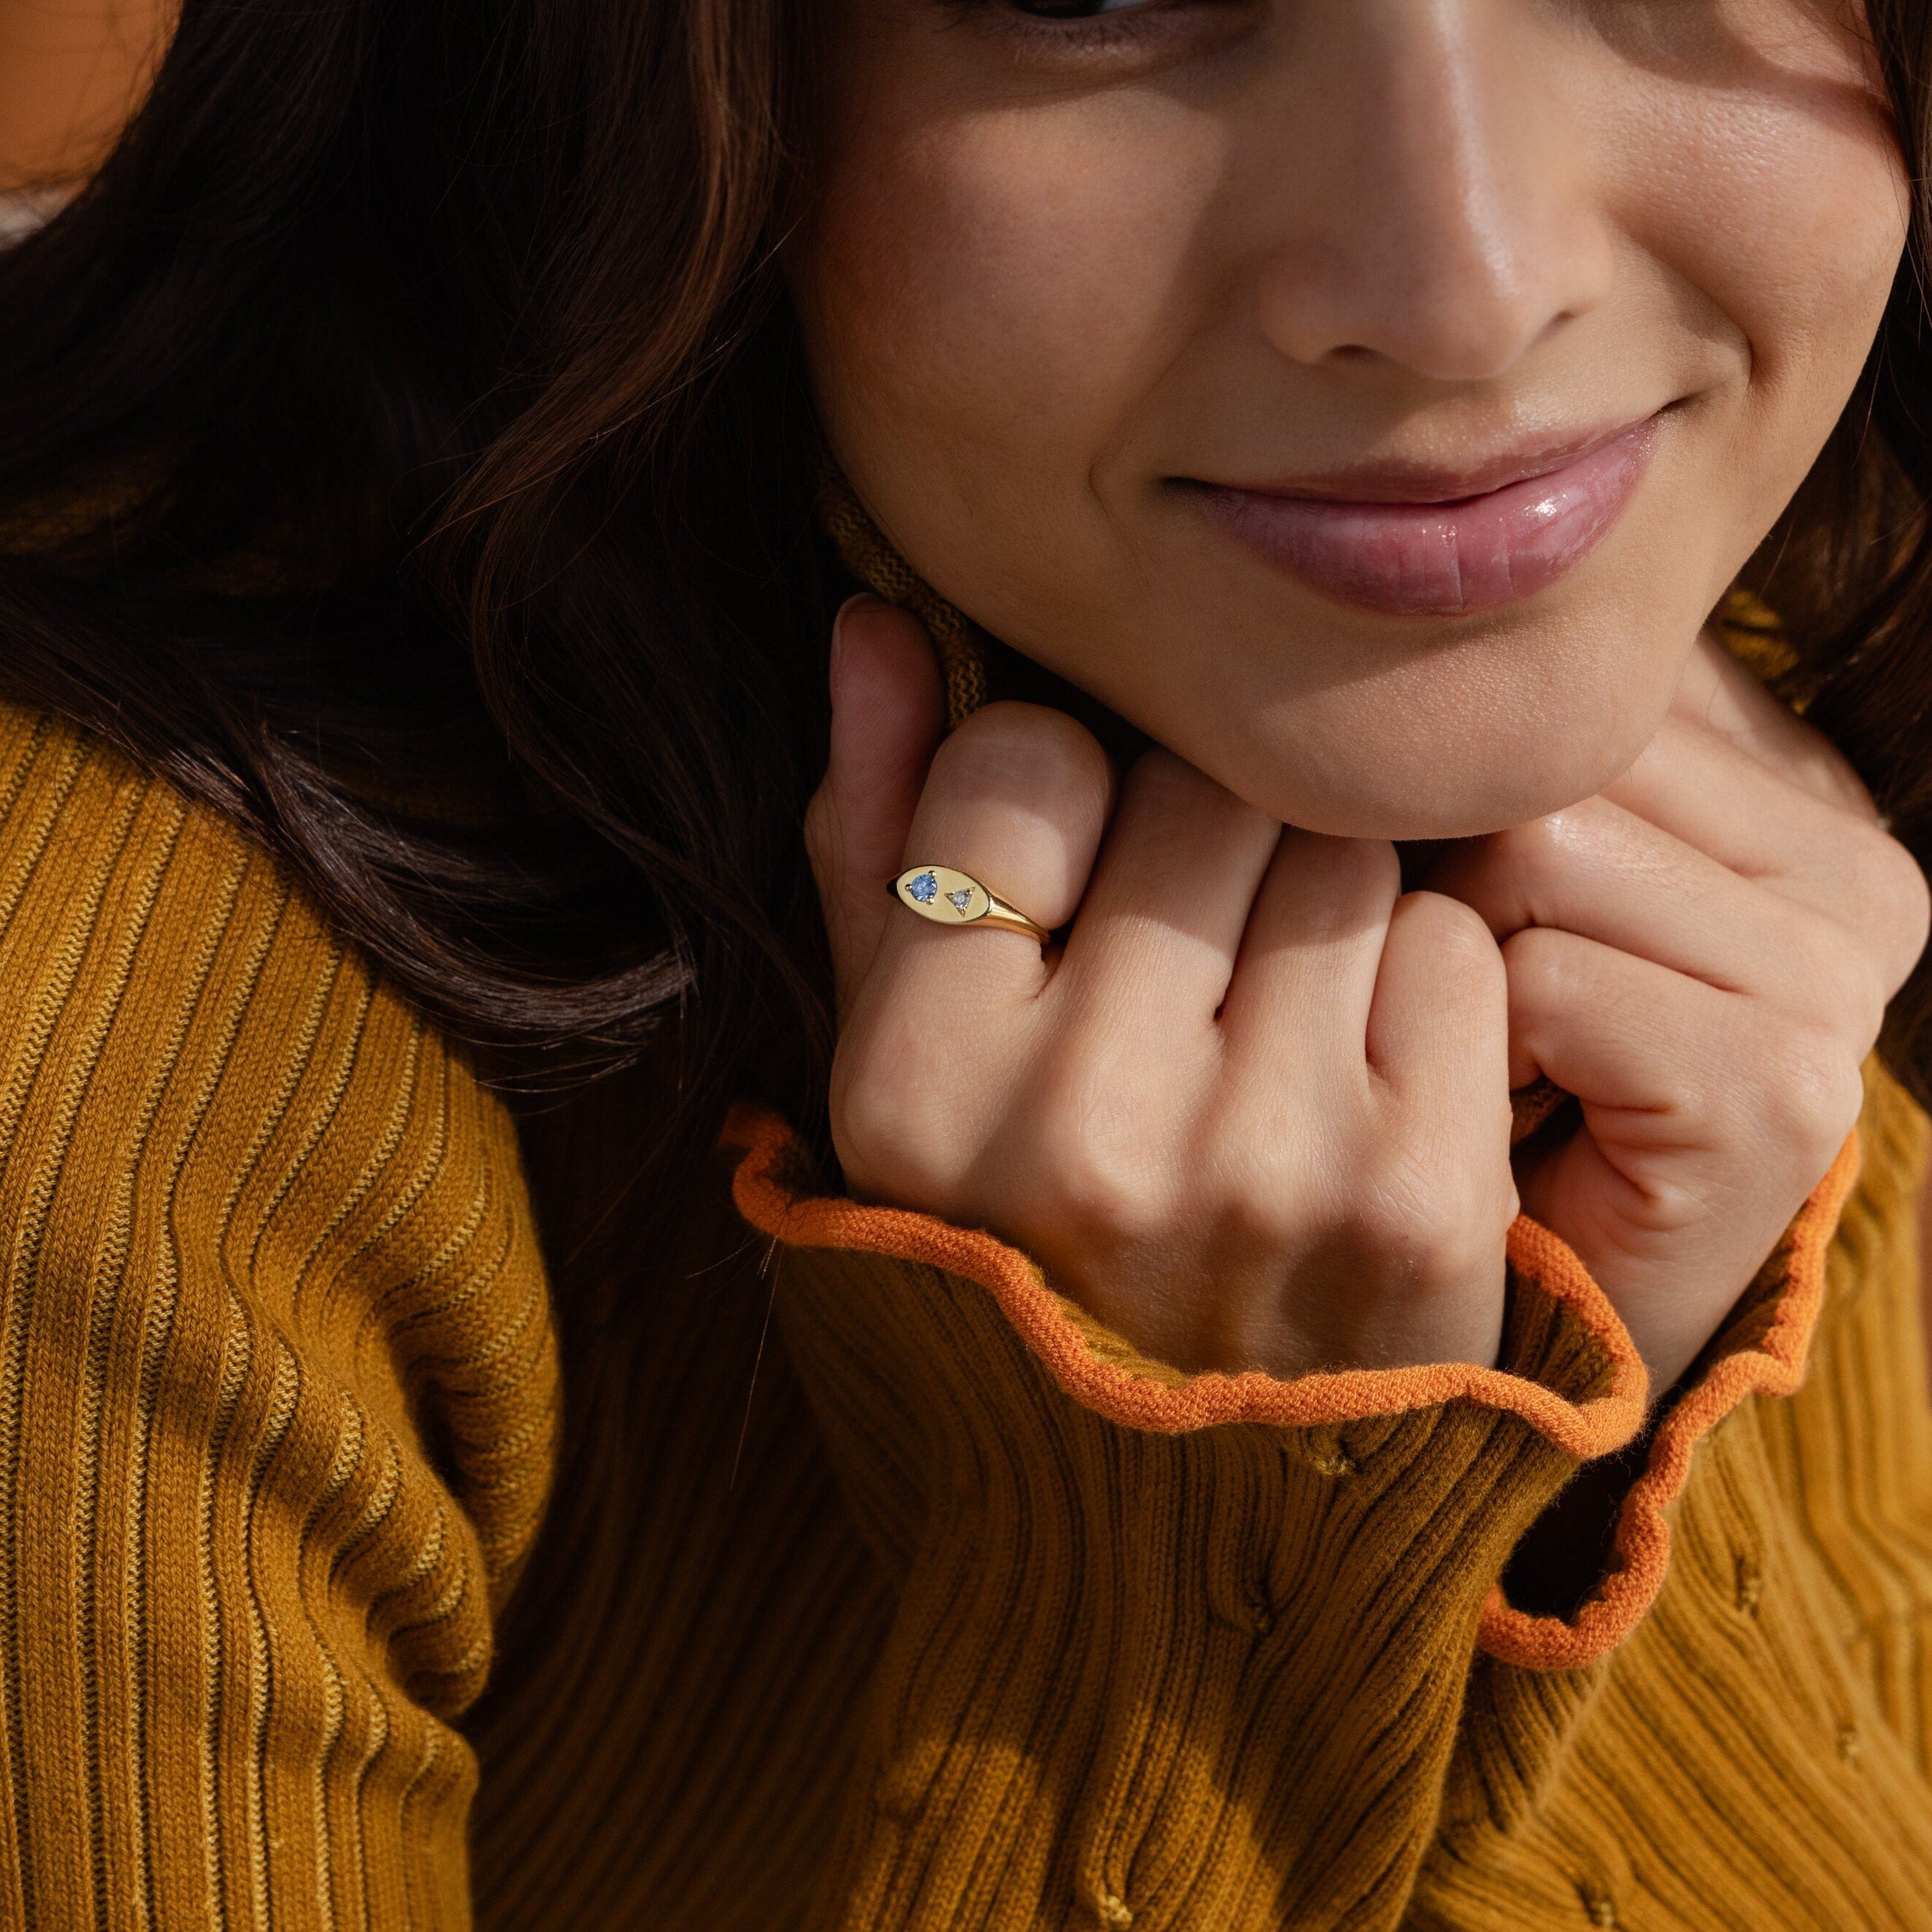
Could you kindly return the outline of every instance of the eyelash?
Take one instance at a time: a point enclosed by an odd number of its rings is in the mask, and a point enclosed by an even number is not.
[[[1087,24],[1108,20],[1121,14],[1132,14],[1152,10],[1159,0],[1129,0],[1129,4],[1120,7],[1096,6],[1092,12],[1054,11],[1047,8],[1034,9],[1019,5],[1017,0],[1004,0],[1008,8],[1028,18],[1064,24]]]
[[[1142,46],[1154,37],[1178,25],[1177,16],[1215,3],[1214,0],[1133,0],[1132,4],[1083,14],[1055,15],[1029,12],[1012,0],[965,0],[961,9],[999,32],[1041,50],[1072,56]]]

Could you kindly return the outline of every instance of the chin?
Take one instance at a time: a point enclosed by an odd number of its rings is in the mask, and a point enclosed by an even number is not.
[[[1007,624],[1024,652],[1084,689],[1254,807],[1285,823],[1333,836],[1420,842],[1480,836],[1530,822],[1595,795],[1628,770],[1660,727],[1714,596],[1708,572],[1684,567],[1665,583],[1600,568],[1504,611],[1442,622],[1387,621],[1340,608],[1320,621],[1281,598],[1208,594],[1107,610],[1103,625]]]
[[[1652,722],[1646,729],[1565,737],[1558,752],[1546,735],[1534,742],[1472,743],[1468,734],[1370,748],[1367,758],[1358,746],[1348,755],[1311,770],[1304,746],[1298,758],[1284,754],[1274,784],[1222,782],[1283,822],[1334,836],[1410,842],[1471,838],[1499,832],[1562,810],[1600,791],[1630,766],[1656,727]]]

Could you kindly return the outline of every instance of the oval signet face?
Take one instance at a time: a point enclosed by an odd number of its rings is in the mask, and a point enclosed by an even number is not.
[[[986,916],[992,903],[986,889],[968,874],[947,867],[932,866],[912,867],[899,876],[892,886],[895,895],[910,910],[925,918],[948,925],[964,925]]]

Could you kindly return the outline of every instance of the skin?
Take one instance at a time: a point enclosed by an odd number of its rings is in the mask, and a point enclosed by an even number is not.
[[[1825,1169],[1857,1114],[1859,1064],[1926,934],[1925,886],[1829,746],[1769,703],[1700,627],[1814,460],[1863,366],[1904,242],[1900,170],[1858,34],[1834,12],[1793,0],[1142,0],[1093,21],[1034,20],[1007,0],[862,0],[838,15],[818,202],[788,264],[822,412],[846,475],[914,565],[986,627],[1093,692],[1160,742],[1122,780],[1070,720],[1026,706],[994,706],[941,742],[931,655],[910,620],[866,603],[843,613],[834,652],[832,761],[807,828],[832,937],[842,1008],[832,1130],[856,1192],[1003,1233],[1102,1319],[1180,1367],[1273,1370],[1496,1358],[1506,1229],[1520,1202],[1574,1246],[1622,1313],[1660,1391],[1682,1375]],[[1603,543],[1547,589],[1475,614],[1396,616],[1337,601],[1267,563],[1204,519],[1187,479],[1250,486],[1393,462],[1453,469],[1648,418],[1655,438],[1642,482]],[[958,865],[1068,938],[1048,956],[1018,935],[938,930],[892,909],[878,884],[912,861]],[[1583,1132],[1532,1170],[1511,1167],[1507,1090],[1543,1072],[1582,1100]],[[1393,839],[1449,839],[1424,891],[1402,892]]]
[[[57,189],[75,185],[104,160],[151,78],[173,26],[175,0],[0,0],[0,191],[41,187]]]

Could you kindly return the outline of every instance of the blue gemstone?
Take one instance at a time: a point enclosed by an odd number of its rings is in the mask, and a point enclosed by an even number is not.
[[[938,887],[936,875],[928,870],[909,883],[907,890],[910,897],[921,904],[930,904],[937,896]]]

